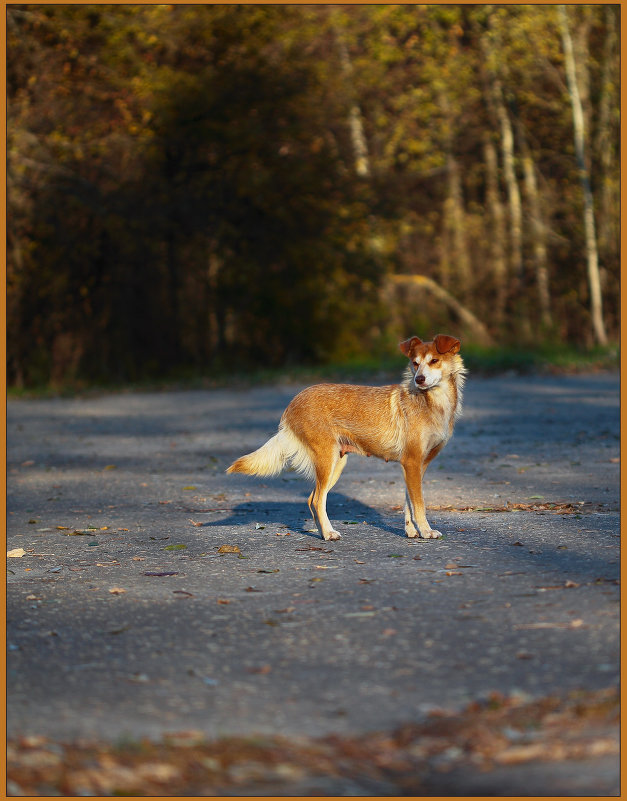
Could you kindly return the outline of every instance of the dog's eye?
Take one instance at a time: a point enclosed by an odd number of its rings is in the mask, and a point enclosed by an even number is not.
[[[436,365],[439,361],[440,360],[436,358],[432,358],[430,362],[430,365]]]

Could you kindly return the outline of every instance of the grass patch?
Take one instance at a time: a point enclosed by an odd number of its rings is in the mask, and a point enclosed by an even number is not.
[[[401,354],[382,359],[368,358],[357,358],[338,363],[319,365],[291,366],[269,369],[220,368],[205,374],[193,369],[182,369],[161,378],[129,382],[90,382],[78,380],[58,385],[41,385],[24,388],[8,387],[7,394],[9,399],[89,396],[103,394],[164,391],[203,390],[222,387],[245,388],[257,385],[288,384],[311,384],[326,381],[342,383],[397,383],[406,363]],[[591,349],[582,349],[571,346],[542,345],[535,348],[490,348],[471,345],[462,348],[464,362],[472,375],[527,374],[561,374],[618,370],[620,365],[620,352],[618,346],[598,347]]]

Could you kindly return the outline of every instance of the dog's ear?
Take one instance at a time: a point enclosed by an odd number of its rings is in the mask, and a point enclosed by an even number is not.
[[[407,358],[411,358],[412,351],[419,345],[423,342],[416,336],[414,336],[400,343],[399,347],[401,351]]]
[[[434,338],[434,343],[438,352],[441,354],[450,353],[455,354],[459,352],[462,343],[457,339],[451,336],[438,334]]]

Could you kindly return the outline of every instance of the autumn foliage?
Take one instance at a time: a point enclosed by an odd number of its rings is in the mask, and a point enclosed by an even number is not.
[[[594,342],[586,252],[589,247],[558,6],[9,5],[8,6],[8,212],[7,297],[9,382],[20,385],[74,380],[126,380],[191,370],[327,361],[386,352],[408,333],[451,330],[471,341],[479,335],[506,344],[549,339],[588,345]],[[586,170],[594,202],[603,323],[611,339],[617,335],[619,262],[619,6],[572,6],[567,9],[584,124]],[[406,285],[390,277],[408,274],[429,280]]]

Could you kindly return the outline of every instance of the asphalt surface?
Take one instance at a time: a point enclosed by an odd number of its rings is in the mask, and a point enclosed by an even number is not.
[[[316,533],[305,503],[310,486],[294,472],[269,479],[224,475],[228,463],[273,435],[282,410],[300,387],[285,386],[14,401],[8,403],[8,550],[23,549],[25,555],[8,558],[8,734],[118,739],[194,729],[211,736],[260,733],[314,736],[368,732],[422,719],[434,708],[457,709],[494,691],[532,697],[615,686],[619,679],[619,377],[599,375],[468,378],[463,415],[450,442],[426,472],[425,493],[430,523],[445,534],[442,540],[411,541],[403,536],[403,482],[400,466],[353,455],[329,501],[329,516],[343,539],[326,544]]]

